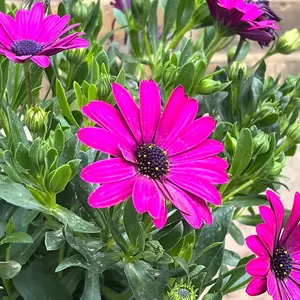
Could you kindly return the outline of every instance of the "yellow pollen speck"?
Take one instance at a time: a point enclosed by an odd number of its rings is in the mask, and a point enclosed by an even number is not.
[[[167,151],[163,151],[163,154],[166,155],[167,153]]]
[[[283,267],[283,264],[280,264],[280,267]]]
[[[287,254],[288,254],[288,251],[285,250],[284,253]]]
[[[151,145],[149,145],[148,148],[151,149],[154,147]]]
[[[152,163],[150,162],[146,162],[150,165]]]
[[[155,170],[158,171],[160,169],[157,167],[155,167]]]
[[[146,156],[148,155],[143,155],[144,158],[148,157]]]
[[[284,275],[287,275],[287,272],[284,272]]]

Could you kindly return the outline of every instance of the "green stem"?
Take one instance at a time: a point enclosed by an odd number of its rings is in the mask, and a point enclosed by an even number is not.
[[[253,184],[254,182],[254,180],[250,180],[248,181],[236,189],[231,192],[223,198],[223,203],[227,201],[236,194],[242,191]]]
[[[275,157],[277,156],[292,144],[292,142],[288,139],[286,139],[284,143],[276,149],[274,157],[275,155]]]
[[[53,209],[56,208],[56,194],[50,194],[49,196],[50,202],[51,203],[49,203],[51,208]]]
[[[15,101],[17,96],[18,90],[19,80],[20,68],[20,64],[16,64],[15,75],[14,81],[13,96],[13,104]]]
[[[245,269],[246,264],[244,265],[242,265],[235,268],[223,274],[222,277],[225,278],[231,275],[237,271],[244,269]],[[214,284],[219,279],[217,278],[215,279],[214,279],[206,283],[202,286],[202,290],[203,289]]]
[[[70,88],[72,83],[72,78],[74,74],[74,70],[76,66],[76,65],[72,63],[71,65],[70,63],[70,67],[66,82],[66,84],[67,92]]]
[[[242,48],[244,44],[245,40],[241,37],[240,37],[238,45],[233,57],[232,58],[229,62],[229,66],[237,59]]]
[[[208,61],[209,62],[214,54],[218,49],[219,44],[222,40],[222,36],[217,30],[213,39],[209,45],[205,52],[206,53],[206,57]]]
[[[194,25],[194,22],[192,18],[183,29],[178,33],[174,36],[170,42],[167,47],[167,51],[171,49],[177,48],[176,47],[180,42],[186,33],[192,29]]]
[[[64,243],[59,250],[58,264],[59,264],[63,261],[66,247],[66,244]],[[63,271],[59,271],[61,272],[58,272],[58,278],[61,279],[63,278]]]
[[[148,38],[147,33],[145,29],[143,29],[142,32],[144,42],[145,46],[146,54],[149,60],[150,62],[151,60],[151,50]]]
[[[26,61],[23,65],[24,67],[24,71],[25,81],[27,93],[27,103],[29,106],[30,107],[35,105],[34,98],[33,100],[31,88],[30,70],[30,63]]]
[[[12,292],[12,285],[10,280],[8,279],[3,279],[3,284],[8,295],[9,296],[11,296]],[[7,246],[5,254],[5,259],[6,261],[10,261],[11,255],[11,245]]]
[[[275,54],[276,54],[276,50],[274,50],[275,44],[274,42],[273,44],[261,59],[253,65],[252,69],[253,69],[260,65],[262,61],[270,57]]]

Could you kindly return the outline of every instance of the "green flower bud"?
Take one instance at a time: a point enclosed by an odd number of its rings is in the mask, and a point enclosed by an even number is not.
[[[169,83],[174,81],[176,74],[177,67],[170,63],[167,63],[165,68],[163,72],[163,81],[165,85],[168,85]]]
[[[277,41],[276,46],[276,50],[278,53],[285,54],[290,54],[300,49],[300,33],[297,29],[293,29],[284,33]]]
[[[296,122],[287,129],[287,133],[286,134],[288,139],[295,144],[299,144],[300,142],[300,123],[298,122]]]
[[[215,93],[220,91],[224,88],[222,83],[220,81],[216,81],[212,79],[206,78],[207,79],[203,79],[199,84],[197,88],[197,92],[201,94],[207,95]]]
[[[81,61],[82,61],[84,52],[85,52],[85,49],[71,49],[73,50],[68,50],[66,56],[67,60],[71,63],[73,63],[75,64]]]
[[[260,154],[266,153],[269,149],[270,144],[269,143],[269,136],[263,132],[261,131],[258,135],[254,137],[253,141],[254,147],[254,151],[253,156]]]
[[[281,172],[285,165],[284,162],[275,162],[273,167],[270,173],[269,172],[269,176],[271,176],[275,177],[279,175],[280,175]]]
[[[38,133],[43,134],[46,128],[47,119],[47,115],[44,109],[38,106],[33,106],[28,109],[25,115],[24,122],[28,129],[33,133]]]
[[[187,284],[182,281],[178,284],[177,282],[176,284],[171,291],[171,292],[168,293],[169,297],[170,300],[196,300],[197,298],[197,291],[194,287]]]
[[[109,77],[105,76],[104,76],[102,77],[101,77],[98,84],[97,83],[98,95],[99,99],[103,100],[104,102],[107,99],[111,92],[111,83]]]
[[[227,56],[228,63],[229,62],[231,62],[236,52],[237,48],[237,46],[231,46],[228,51]]]
[[[78,1],[73,7],[72,12],[72,16],[74,19],[76,23],[83,23],[85,20],[88,14],[88,9],[87,5],[82,2],[83,1]]]
[[[234,61],[231,66],[229,70],[228,76],[230,80],[236,81],[239,79],[245,79],[247,75],[247,65],[243,62]]]

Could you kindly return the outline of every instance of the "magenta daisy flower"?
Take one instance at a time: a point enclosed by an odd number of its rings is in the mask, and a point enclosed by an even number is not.
[[[9,15],[0,12],[0,54],[17,63],[23,63],[29,59],[44,69],[49,66],[50,62],[49,56],[56,54],[62,51],[71,49],[84,48],[88,47],[88,41],[78,37],[84,34],[83,32],[77,32],[61,38],[63,35],[73,28],[78,26],[80,24],[67,25],[70,19],[70,15],[65,15],[62,18],[54,13],[44,18],[44,8],[41,2],[37,2],[30,11],[26,10],[18,10],[14,19]]]
[[[245,240],[248,246],[258,257],[250,261],[246,266],[246,270],[253,278],[248,285],[246,291],[249,295],[254,296],[259,295],[267,291],[275,300],[296,299],[300,299],[300,227],[299,223],[300,219],[300,194],[296,193],[293,207],[288,220],[283,230],[284,216],[284,208],[280,199],[276,193],[271,190],[267,190],[266,195],[270,203],[270,207],[266,206],[261,206],[259,210],[264,223],[257,225],[256,228],[257,235],[250,236]]]
[[[198,109],[197,101],[186,96],[182,86],[177,87],[172,93],[167,103],[163,113],[161,113],[161,100],[158,85],[153,81],[141,81],[139,92],[140,106],[139,108],[128,91],[118,84],[114,83],[112,88],[119,110],[102,101],[93,101],[83,108],[83,113],[100,127],[81,128],[78,133],[79,140],[86,145],[111,156],[109,159],[95,162],[82,170],[81,177],[84,181],[101,185],[89,196],[89,204],[95,208],[106,208],[122,202],[131,196],[135,208],[138,213],[149,213],[156,227],[161,228],[165,225],[167,218],[166,198],[179,209],[188,223],[195,228],[200,228],[203,222],[210,224],[212,220],[211,214],[206,202],[216,205],[221,204],[221,195],[213,184],[222,184],[228,182],[228,176],[225,171],[228,166],[227,162],[216,155],[224,150],[222,143],[214,140],[208,139],[215,127],[215,122],[209,115],[195,120]]]
[[[261,46],[265,46],[275,39],[275,30],[280,29],[276,24],[280,19],[271,9],[269,6],[269,2],[264,0],[255,1],[251,0],[207,0],[207,3],[213,18],[221,28],[226,30],[227,34],[237,34],[246,39],[257,41]]]
[[[126,8],[130,8],[131,0],[114,0],[116,1],[111,1],[111,3],[110,4],[115,8],[123,12],[125,12]]]

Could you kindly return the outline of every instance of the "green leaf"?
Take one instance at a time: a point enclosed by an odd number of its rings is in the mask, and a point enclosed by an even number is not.
[[[0,241],[0,245],[8,243],[33,243],[33,241],[32,237],[28,234],[24,232],[16,232],[7,236]]]
[[[186,25],[190,21],[195,9],[195,0],[180,0],[180,1],[177,13],[177,20],[176,33],[179,33]]]
[[[57,267],[55,270],[55,272],[60,272],[68,268],[73,267],[79,267],[87,269],[89,268],[89,265],[85,258],[80,254],[77,254],[70,257],[65,258]]]
[[[158,29],[157,11],[158,9],[158,0],[153,0],[151,5],[151,9],[149,19],[148,26],[149,24],[148,32],[150,43],[152,47],[154,53],[156,53],[158,46],[158,35],[157,37]]]
[[[57,207],[56,208],[52,210],[52,215],[56,217],[59,221],[66,225],[67,225],[74,231],[88,233],[99,233],[100,229],[91,223],[86,221],[71,211],[67,209],[64,207],[57,205]]]
[[[229,228],[229,233],[236,242],[240,245],[244,245],[244,237],[242,231],[236,226],[234,222],[232,222]]]
[[[99,274],[92,273],[86,272],[85,282],[84,291],[80,299],[81,300],[101,300],[100,283],[100,281]]]
[[[224,203],[225,206],[230,205],[228,206],[233,206],[237,208],[242,208],[252,206],[258,206],[267,204],[268,202],[265,196],[253,195],[247,195],[243,196],[236,196],[231,199],[230,200],[230,201]]]
[[[58,230],[56,231],[49,231],[45,233],[45,244],[47,251],[54,251],[60,249],[62,245],[63,245],[65,240],[62,230]]]
[[[238,263],[241,258],[236,252],[229,250],[225,249],[224,251],[223,262],[224,264],[235,267]]]
[[[16,276],[20,271],[22,267],[21,266],[18,262],[14,261],[6,261],[4,262],[0,262],[0,278],[5,279],[10,279]]]
[[[181,239],[183,235],[184,227],[182,222],[180,222],[175,226],[174,226],[172,230],[167,234],[162,237],[159,241],[165,250],[169,250],[176,246],[179,242]]]
[[[133,263],[126,263],[124,266],[124,270],[130,287],[136,300],[158,300],[163,299],[163,295],[160,287],[155,279],[147,270],[152,267],[144,262],[140,261],[136,261]]]
[[[185,272],[188,276],[189,274],[189,267],[187,262],[182,258],[178,257],[174,257],[175,260]]]
[[[223,298],[223,294],[220,292],[216,293],[211,294],[211,293],[205,295],[202,299],[203,300],[222,300]]]
[[[138,215],[135,210],[131,199],[128,199],[126,203],[124,209],[124,223],[125,229],[130,241],[135,248],[137,245],[139,235],[141,234],[142,228],[138,221]]]
[[[15,155],[15,159],[25,170],[29,170],[31,169],[31,165],[29,157],[29,151],[27,147],[24,144],[20,143],[19,144],[16,150]]]
[[[139,38],[139,34],[137,30],[135,28],[131,28],[129,32],[130,40],[132,48],[133,49],[135,54],[137,57],[141,57],[140,42]]]
[[[164,14],[164,24],[162,37],[162,41],[165,41],[173,26],[177,18],[177,13],[180,0],[167,0],[167,1]]]
[[[258,224],[262,223],[262,219],[260,215],[244,215],[237,218],[237,220],[242,224],[250,226],[256,226]]]
[[[223,256],[224,245],[223,243],[211,249],[199,257],[199,253],[209,246],[217,242],[223,242],[227,234],[232,221],[233,213],[233,207],[219,207],[213,214],[213,225],[204,225],[198,233],[197,240],[194,249],[193,254],[195,263],[199,265],[204,265],[208,268],[204,271],[207,272],[206,281],[209,281],[212,277],[216,275],[221,265]]]
[[[231,169],[231,173],[234,175],[231,177],[235,178],[239,177],[239,176],[248,165],[252,157],[253,147],[253,141],[251,132],[249,129],[245,128],[246,129],[243,129],[237,141],[236,151],[232,162]]]
[[[65,188],[67,184],[70,180],[72,175],[72,170],[70,166],[68,165],[64,165],[55,170],[50,173],[48,178],[49,182],[49,188],[52,193],[57,193],[55,194],[62,192]]]
[[[71,300],[72,298],[66,289],[61,283],[58,278],[51,275],[41,273],[37,271],[33,270],[26,270],[20,272],[13,280],[14,285],[22,298],[25,300],[39,300],[43,299],[54,300]]]
[[[79,83],[80,84],[82,84],[85,79],[87,78],[89,72],[89,68],[88,63],[89,62],[83,61],[78,67],[75,72],[75,74],[73,80]]]
[[[47,209],[34,199],[29,191],[23,186],[19,184],[15,183],[9,183],[4,181],[0,179],[0,198],[11,204],[30,210],[30,209],[35,210],[42,212],[46,212],[47,214]]]
[[[56,93],[60,107],[64,116],[67,118],[70,123],[78,127],[79,127],[70,109],[69,103],[68,103],[67,99],[66,94],[60,81],[57,78],[56,83]]]
[[[193,44],[191,39],[188,39],[184,45],[181,52],[179,62],[179,66],[183,66],[187,61],[193,54]]]
[[[193,85],[195,74],[194,75],[195,71],[194,64],[192,63],[186,63],[180,70],[178,76],[175,83],[176,86],[181,85],[183,85],[184,89],[187,94]]]

